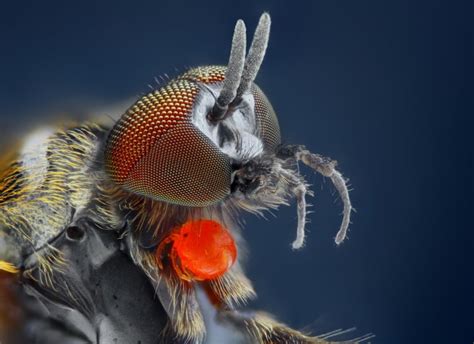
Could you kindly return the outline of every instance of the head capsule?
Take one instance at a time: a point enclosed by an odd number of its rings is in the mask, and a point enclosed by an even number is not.
[[[105,151],[105,162],[106,168],[113,181],[127,190],[153,199],[183,206],[204,207],[222,201],[230,194],[233,175],[233,166],[249,160],[267,150],[273,150],[280,142],[280,132],[277,118],[271,104],[263,93],[253,82],[263,59],[269,38],[270,18],[266,13],[261,18],[247,57],[245,57],[246,36],[244,23],[239,20],[236,24],[228,66],[210,66],[194,68],[173,80],[163,87],[139,99],[121,118],[114,126],[108,138]]]

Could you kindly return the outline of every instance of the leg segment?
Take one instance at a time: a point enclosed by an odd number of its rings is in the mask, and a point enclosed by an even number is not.
[[[325,340],[327,339],[307,335],[292,329],[276,321],[266,314],[262,312],[246,312],[234,310],[220,312],[219,316],[221,321],[234,327],[237,331],[241,331],[247,333],[248,339],[248,343],[263,344],[323,344],[338,343]]]
[[[256,294],[249,279],[245,275],[238,261],[236,262],[232,268],[228,272],[218,279],[206,282],[203,284],[211,301],[216,307],[220,308],[233,309],[239,306],[245,305],[250,300],[255,298]]]
[[[336,236],[335,241],[338,245],[342,243],[346,237],[350,221],[351,212],[353,210],[350,199],[346,181],[340,172],[336,168],[337,162],[321,155],[312,153],[303,146],[297,145],[288,145],[280,148],[276,156],[284,160],[289,159],[295,159],[296,162],[300,161],[317,172],[326,177],[329,177],[339,194],[343,203],[343,219],[339,230]],[[300,243],[301,239],[298,237],[293,245]]]

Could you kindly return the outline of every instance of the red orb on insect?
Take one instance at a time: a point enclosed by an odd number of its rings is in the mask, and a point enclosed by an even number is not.
[[[237,256],[237,251],[235,242],[230,232],[219,223],[215,221],[206,219],[190,220],[174,230],[169,236],[162,241],[157,250],[157,258],[161,265],[164,249],[170,245],[169,256],[172,266],[180,279],[188,281],[202,281],[215,279],[226,273],[231,267],[235,261]]]

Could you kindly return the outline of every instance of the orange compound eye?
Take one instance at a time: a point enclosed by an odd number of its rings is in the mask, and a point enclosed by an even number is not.
[[[113,127],[108,137],[104,152],[105,168],[112,181],[129,192],[167,203],[190,207],[206,207],[224,200],[231,192],[230,188],[232,181],[232,166],[230,158],[207,136],[194,124],[193,118],[199,115],[198,100],[201,96],[199,85],[189,80],[180,79],[171,82],[159,90],[144,96],[128,109]]]
[[[158,248],[157,253],[157,258],[161,261],[161,256],[165,246],[171,243],[171,249],[169,254],[172,266],[179,278],[189,281],[193,280],[198,281],[211,280],[220,277],[232,266],[236,259],[237,253],[235,242],[228,230],[216,221],[202,219],[200,220],[191,220],[174,230],[170,236],[164,239]]]

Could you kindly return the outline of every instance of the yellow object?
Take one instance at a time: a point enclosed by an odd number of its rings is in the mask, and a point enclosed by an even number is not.
[[[0,260],[0,270],[15,274],[16,273],[20,272],[19,271],[14,265],[8,262]]]

